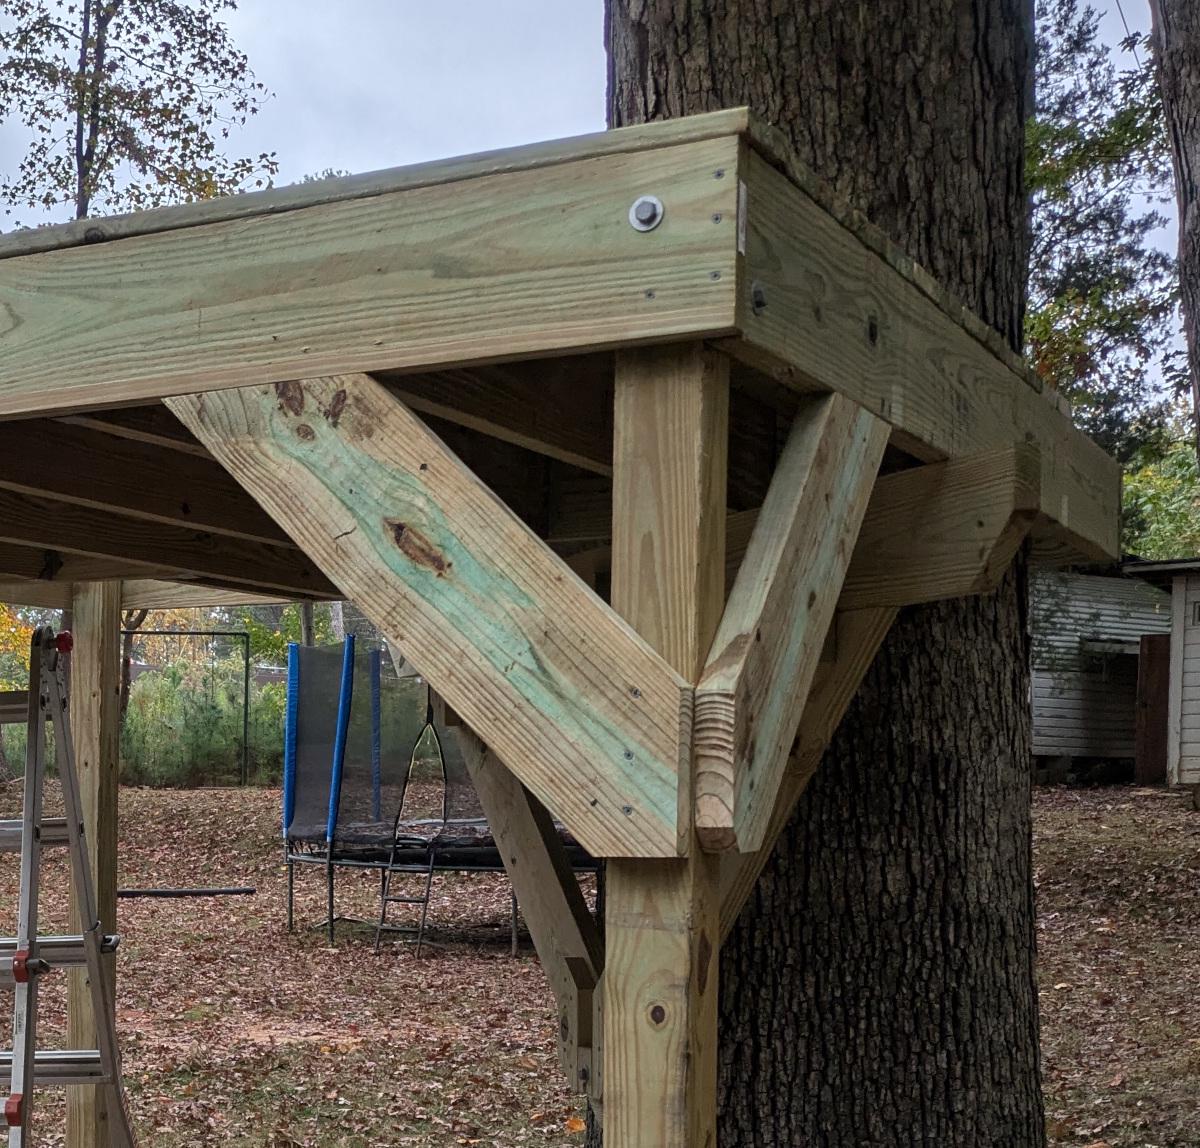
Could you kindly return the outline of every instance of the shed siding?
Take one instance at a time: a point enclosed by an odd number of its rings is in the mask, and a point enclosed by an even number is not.
[[[1200,573],[1189,573],[1175,579],[1175,600],[1180,617],[1177,626],[1182,635],[1181,680],[1178,689],[1178,702],[1172,709],[1172,722],[1177,724],[1178,752],[1173,780],[1180,784],[1200,785],[1200,628],[1194,621],[1200,597]]]
[[[1137,642],[1143,634],[1171,631],[1171,596],[1137,579],[1039,572],[1031,579],[1030,598],[1031,608],[1033,691],[1033,750],[1038,755],[1130,758],[1134,757],[1137,657],[1127,654],[1093,655],[1080,648],[1083,641]],[[1200,681],[1200,629],[1196,630],[1196,670]],[[1196,753],[1200,756],[1200,731],[1198,727]]]

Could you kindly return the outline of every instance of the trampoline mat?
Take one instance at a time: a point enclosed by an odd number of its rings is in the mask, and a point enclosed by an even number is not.
[[[423,857],[432,849],[438,862],[450,869],[455,859],[467,864],[484,864],[497,868],[503,868],[494,837],[485,819],[458,819],[444,822],[440,819],[402,820],[395,828],[398,838],[397,860],[401,863]],[[385,865],[389,859],[393,837],[393,822],[358,821],[339,825],[332,847],[332,859],[336,862],[339,857],[357,862],[376,861]],[[289,850],[317,851],[324,857],[326,845],[324,824],[303,826],[294,823],[288,837]],[[595,867],[595,862],[564,825],[555,821],[555,828],[575,867]]]

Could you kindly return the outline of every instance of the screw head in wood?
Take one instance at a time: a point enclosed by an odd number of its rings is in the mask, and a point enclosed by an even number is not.
[[[653,230],[660,224],[665,213],[663,203],[654,195],[644,195],[637,198],[631,206],[629,212],[629,223],[635,230],[646,232]]]

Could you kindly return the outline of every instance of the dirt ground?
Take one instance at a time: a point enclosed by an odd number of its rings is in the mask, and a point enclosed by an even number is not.
[[[1035,859],[1038,889],[1039,970],[1044,1083],[1050,1144],[1097,1148],[1195,1148],[1200,1144],[1200,818],[1184,795],[1165,789],[1113,788],[1090,790],[1042,790],[1035,798]]]
[[[405,944],[374,955],[368,932],[343,926],[333,950],[317,930],[286,934],[277,792],[248,790],[158,791],[122,790],[121,885],[257,885],[257,896],[219,901],[122,901],[119,1017],[129,1093],[142,1142],[162,1148],[204,1145],[308,1148],[578,1145],[581,1108],[559,1080],[548,989],[527,942],[516,960],[509,955],[507,884],[499,877],[438,876],[430,916],[437,944],[418,960]],[[1035,802],[1043,1052],[1050,1144],[1107,1148],[1198,1148],[1200,1141],[1200,821],[1181,797],[1159,789],[1040,790]],[[372,876],[339,877],[339,910],[371,917],[378,887]],[[46,1090],[38,1096],[40,1144],[61,1146],[63,1101]],[[60,862],[47,871],[44,930],[67,926]],[[298,919],[311,924],[323,916],[319,870],[299,878]],[[63,1029],[62,991],[56,986],[43,992],[45,1029],[58,1041]],[[0,865],[0,906],[15,906],[16,866],[12,858]],[[0,814],[15,813],[20,794],[0,788]]]

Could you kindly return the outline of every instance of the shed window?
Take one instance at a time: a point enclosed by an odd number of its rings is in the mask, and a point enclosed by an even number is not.
[[[1200,626],[1200,599],[1191,603],[1191,626]]]

